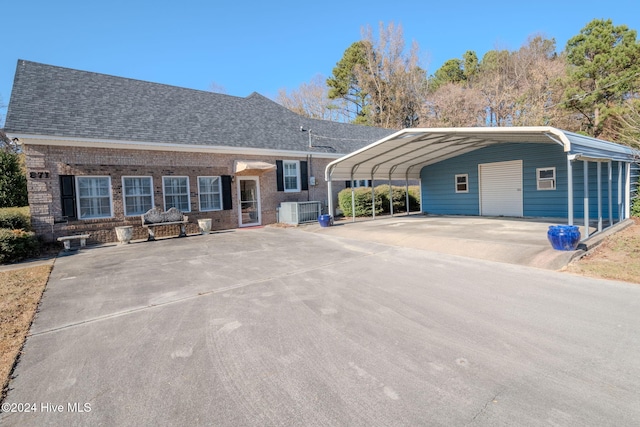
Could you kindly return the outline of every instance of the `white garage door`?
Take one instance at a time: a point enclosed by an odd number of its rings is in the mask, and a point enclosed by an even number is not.
[[[479,165],[480,187],[480,215],[487,216],[510,216],[519,217],[523,216],[522,170],[522,160],[482,164]]]

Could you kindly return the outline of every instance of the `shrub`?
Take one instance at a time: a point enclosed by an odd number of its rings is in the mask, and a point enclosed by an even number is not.
[[[27,258],[38,255],[40,247],[39,242],[34,233],[22,230],[0,229],[0,263],[15,262]]]
[[[367,187],[354,188],[355,202],[355,216],[371,216],[373,211],[372,209],[371,196],[371,188]],[[345,216],[353,216],[352,213],[351,188],[347,188],[339,192],[338,197],[339,206]],[[379,193],[375,194],[376,201],[375,205],[376,209],[376,215],[382,213],[382,199]]]
[[[0,150],[0,207],[26,206],[28,204],[27,195],[27,181],[25,173],[20,163],[20,155],[9,151]]]
[[[355,216],[372,216],[371,191],[371,187],[362,187],[354,189],[355,199]],[[374,188],[375,196],[375,211],[376,215],[390,213],[389,200],[389,185],[379,185]],[[391,190],[392,191],[393,207],[394,213],[401,212],[406,212],[406,187],[393,186]],[[345,216],[352,216],[351,188],[346,188],[338,194],[339,205]],[[420,207],[418,186],[409,186],[409,202],[411,211],[418,211]]]
[[[27,231],[31,230],[30,218],[30,214],[29,207],[24,207],[20,208],[0,208],[0,228],[13,229],[22,229]]]
[[[631,205],[631,212],[630,212],[632,217],[636,217],[640,218],[640,193],[638,193],[633,201]]]

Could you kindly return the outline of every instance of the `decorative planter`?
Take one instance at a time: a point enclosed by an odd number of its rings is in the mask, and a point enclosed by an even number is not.
[[[118,241],[121,244],[128,244],[132,238],[133,236],[133,226],[122,226],[120,227],[115,227],[115,229]]]
[[[199,227],[203,235],[208,234],[211,230],[212,224],[212,220],[210,219],[199,219],[198,222]]]
[[[553,248],[557,250],[570,251],[576,250],[581,238],[581,234],[579,230],[578,226],[568,225],[558,225],[556,226],[550,226],[547,233],[547,237]]]
[[[329,227],[331,224],[331,216],[327,214],[326,214],[318,216],[318,220],[319,222],[321,227]]]

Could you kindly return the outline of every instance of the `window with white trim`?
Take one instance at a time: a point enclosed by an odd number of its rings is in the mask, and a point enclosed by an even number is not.
[[[300,192],[300,172],[299,161],[288,161],[284,160],[283,163],[284,192]]]
[[[111,178],[108,176],[76,176],[76,188],[78,204],[78,218],[82,219],[107,218],[112,217],[112,205]]]
[[[537,186],[537,190],[556,190],[556,167],[550,167],[548,168],[536,168]]]
[[[122,181],[124,209],[125,216],[142,215],[154,207],[153,196],[153,188],[152,177],[138,176],[123,176]]]
[[[456,174],[455,177],[455,192],[458,193],[468,193],[468,174]]]
[[[200,176],[198,179],[199,207],[199,211],[213,211],[222,209],[222,201],[221,180],[219,176]]]
[[[163,176],[163,183],[164,205],[165,211],[172,207],[176,208],[182,212],[190,212],[190,203],[189,180],[188,176]]]

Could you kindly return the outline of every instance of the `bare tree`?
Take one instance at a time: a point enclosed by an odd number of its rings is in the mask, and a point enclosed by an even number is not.
[[[209,85],[209,89],[207,89],[211,92],[222,94],[226,94],[228,93],[225,87],[215,82],[213,82]]]
[[[425,119],[425,124],[430,127],[466,127],[483,126],[486,112],[484,98],[481,92],[476,89],[453,83],[449,83],[439,87],[437,91],[430,95],[429,99],[425,105],[426,111],[422,114]]]
[[[620,110],[615,116],[615,139],[619,142],[640,150],[640,101],[637,99],[630,99],[625,102],[625,108]]]
[[[3,127],[4,125],[4,116],[0,114],[0,150],[8,152],[16,153],[20,152],[20,147],[17,142],[8,137],[4,131]],[[0,96],[0,110],[4,110],[7,106],[3,102],[2,98]]]
[[[344,121],[347,119],[341,115],[344,110],[339,104],[340,100],[333,101],[328,98],[328,89],[325,83],[326,78],[318,73],[309,83],[302,83],[299,88],[290,92],[283,88],[279,90],[276,101],[285,107],[303,116],[316,119],[339,121]]]
[[[415,127],[419,124],[420,116],[425,98],[426,88],[426,73],[420,66],[418,44],[414,42],[409,52],[405,52],[405,44],[401,26],[396,26],[392,23],[387,26],[380,22],[378,39],[376,40],[370,27],[363,29],[363,38],[366,46],[364,66],[359,64],[354,68],[357,79],[367,96],[370,125],[391,128]]]

